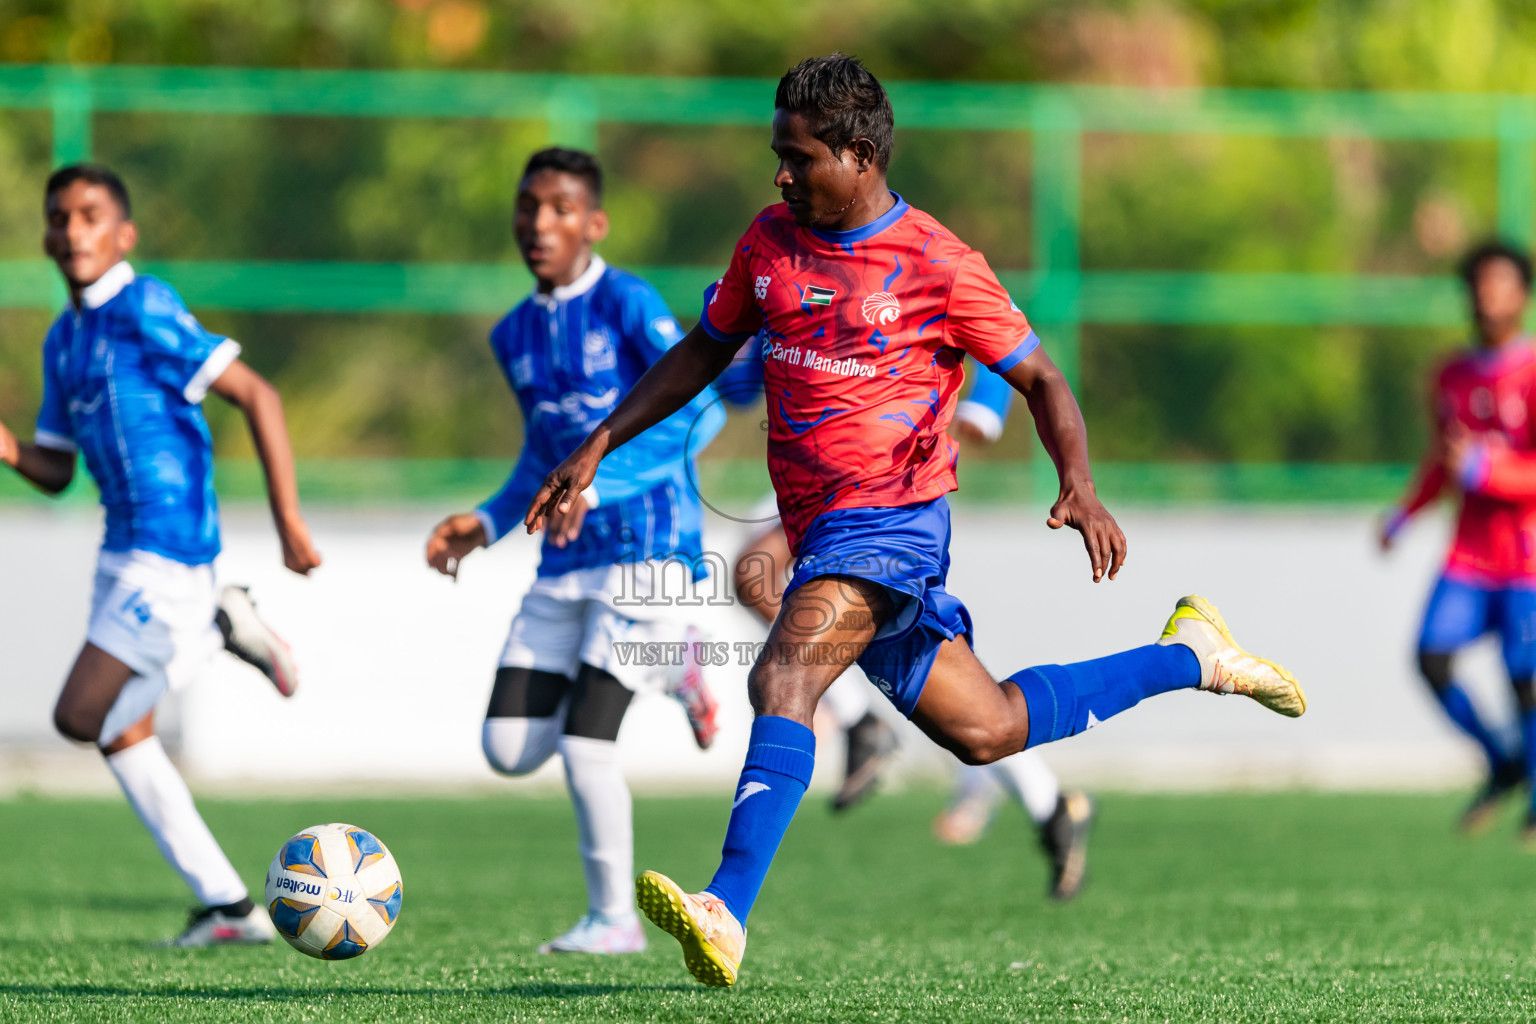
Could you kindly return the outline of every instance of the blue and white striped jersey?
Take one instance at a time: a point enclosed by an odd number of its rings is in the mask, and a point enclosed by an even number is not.
[[[144,550],[191,566],[211,562],[220,550],[211,438],[200,405],[210,386],[241,353],[238,343],[203,329],[171,287],[150,276],[136,276],[129,263],[120,262],[83,291],[81,309],[67,308],[50,327],[43,349],[43,402],[37,418],[36,443],[42,447],[80,453],[99,489],[106,520],[104,551]]]
[[[498,493],[480,506],[479,513],[492,542],[521,525],[528,505],[544,479],[607,416],[661,354],[682,338],[681,330],[657,291],[638,277],[609,267],[597,256],[577,281],[546,294],[536,292],[513,309],[491,332],[491,346],[521,406],[525,428],[524,446],[510,478]],[[692,460],[718,432],[726,417],[712,390],[707,389],[685,407],[605,458],[593,483],[598,505],[589,512],[579,538],[562,549],[544,541],[538,574],[545,577],[622,562],[675,557],[702,567],[701,505],[695,490]]]

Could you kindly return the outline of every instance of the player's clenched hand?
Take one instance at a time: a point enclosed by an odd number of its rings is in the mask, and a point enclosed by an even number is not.
[[[1113,581],[1126,560],[1127,546],[1124,535],[1113,518],[1091,490],[1087,492],[1072,490],[1064,492],[1052,508],[1047,524],[1052,530],[1070,526],[1081,533],[1091,563],[1094,583],[1100,581],[1106,574]]]
[[[567,512],[562,513],[557,509],[549,515],[546,528],[549,540],[558,548],[563,548],[576,539],[580,534],[584,520],[589,510],[589,506],[584,494],[578,493]]]
[[[547,475],[543,484],[530,503],[524,522],[528,533],[532,534],[544,527],[547,518],[557,512],[563,515],[569,514],[582,492],[592,484],[605,449],[605,440],[599,436],[602,432],[601,427],[587,437],[579,447],[558,466]]]
[[[307,575],[322,564],[321,556],[315,548],[306,523],[301,518],[293,518],[279,525],[279,534],[286,568],[301,575]]]
[[[427,543],[426,558],[429,565],[441,573],[456,578],[461,560],[475,549],[486,545],[487,537],[484,526],[476,514],[457,514],[448,517],[435,528]]]
[[[1451,421],[1444,426],[1440,439],[1440,453],[1447,473],[1457,480],[1463,479],[1471,462],[1482,455],[1482,448],[1475,436],[1461,422]]]

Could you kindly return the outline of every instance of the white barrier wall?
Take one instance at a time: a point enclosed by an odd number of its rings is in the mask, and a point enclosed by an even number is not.
[[[1442,719],[1413,673],[1411,651],[1421,606],[1438,564],[1446,527],[1440,519],[1419,524],[1390,561],[1377,555],[1365,513],[1123,512],[1132,555],[1119,581],[1093,585],[1076,534],[1046,530],[1039,512],[957,512],[951,587],[973,611],[981,657],[1000,676],[1034,663],[1078,660],[1155,640],[1175,596],[1197,590],[1218,602],[1245,644],[1292,667],[1309,692],[1312,708],[1300,721],[1283,720],[1240,698],[1181,692],[1156,699],[1047,753],[1068,780],[1097,785],[1189,788],[1294,785],[1415,787],[1466,783],[1476,766],[1471,751]],[[308,580],[284,572],[269,523],[254,509],[227,513],[220,581],[249,583],[262,611],[293,643],[304,677],[299,695],[284,702],[250,668],[222,655],[201,681],[167,703],[165,723],[190,774],[205,782],[290,788],[387,780],[391,784],[496,783],[479,753],[479,726],[506,626],[533,571],[534,543],[517,536],[468,559],[457,584],[426,569],[422,554],[426,534],[443,509],[380,513],[321,511],[312,522],[326,565]],[[50,732],[52,699],[82,638],[99,519],[86,511],[0,510],[0,771],[9,786],[60,786],[106,779],[93,752],[74,749]],[[696,752],[680,708],[665,697],[637,699],[620,738],[627,768],[638,786],[728,786],[739,769],[749,721],[742,666],[732,664],[711,677],[723,703],[724,730],[711,753]],[[702,623],[721,641],[760,640],[764,631],[739,608],[705,609]],[[1505,716],[1510,702],[1489,650],[1467,659],[1480,701]],[[908,772],[940,771],[949,762],[914,731],[905,746]],[[823,785],[836,775],[843,751],[829,734],[820,757]],[[739,539],[732,525],[713,521],[708,539],[729,557]]]

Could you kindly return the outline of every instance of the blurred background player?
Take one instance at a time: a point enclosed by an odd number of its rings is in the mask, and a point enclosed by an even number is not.
[[[706,392],[744,343],[766,328],[774,343],[763,355],[770,425],[768,463],[796,567],[763,654],[748,677],[755,718],[717,872],[704,891],[691,894],[661,872],[644,871],[635,887],[642,910],[680,943],[689,972],[708,986],[734,985],[745,949],[745,922],[811,777],[816,742],[809,724],[824,690],[855,660],[887,698],[931,738],[966,761],[980,764],[1082,732],[1154,695],[1184,688],[1242,694],[1289,718],[1305,713],[1305,696],[1290,673],[1239,648],[1215,607],[1194,594],[1179,600],[1158,641],[1075,665],[1033,665],[997,681],[972,653],[970,613],[946,588],[951,524],[945,494],[956,486],[954,441],[945,433],[962,380],[961,357],[972,354],[1024,395],[1060,481],[1047,525],[1080,532],[1095,582],[1117,575],[1127,555],[1124,535],[1095,494],[1081,413],[1069,386],[982,256],[887,187],[894,118],[886,91],[858,60],[836,53],[800,62],[777,85],[771,142],[782,201],[759,212],[735,247],[726,274],[706,291],[699,325],[665,354],[535,493],[524,518],[529,533],[572,510],[609,455]]]
[[[483,725],[482,749],[493,770],[512,776],[529,775],[559,751],[576,814],[589,900],[588,912],[568,932],[539,947],[541,952],[633,953],[646,947],[634,899],[632,805],[615,744],[634,692],[671,689],[687,709],[699,747],[707,747],[715,734],[715,705],[694,662],[676,669],[621,656],[618,644],[690,641],[694,633],[675,619],[670,594],[650,605],[633,600],[669,583],[654,561],[682,565],[685,573],[702,575],[701,505],[689,484],[686,462],[717,433],[725,417],[709,392],[636,441],[626,459],[614,461],[545,533],[537,576],[510,628]],[[516,243],[537,284],[534,292],[492,329],[491,346],[520,405],[525,425],[524,447],[505,486],[474,512],[450,516],[436,527],[426,546],[428,564],[451,576],[471,550],[497,542],[519,523],[546,474],[606,416],[646,370],[681,337],[680,328],[656,290],[633,275],[609,267],[592,249],[608,232],[599,162],[587,152],[552,147],[530,157],[518,187],[514,223]]]
[[[1461,271],[1471,305],[1475,346],[1446,358],[1432,379],[1432,438],[1418,475],[1400,506],[1387,517],[1379,540],[1388,550],[1407,521],[1451,486],[1462,493],[1455,534],[1443,570],[1429,598],[1418,642],[1419,668],[1449,718],[1477,743],[1487,762],[1488,778],[1461,819],[1464,829],[1475,832],[1489,826],[1502,799],[1536,780],[1536,480],[1531,479],[1531,460],[1536,458],[1536,349],[1522,327],[1532,282],[1532,267],[1526,252],[1498,241],[1477,248],[1464,259]],[[1519,706],[1524,750],[1509,747],[1496,729],[1486,723],[1453,673],[1454,653],[1491,631],[1499,636],[1504,662]],[[1532,803],[1523,832],[1526,843],[1536,845],[1536,792]]]
[[[1076,896],[1085,877],[1087,838],[1092,816],[1092,802],[1081,791],[1062,792],[1056,775],[1038,752],[1025,750],[985,766],[960,765],[949,805],[934,821],[934,835],[942,842],[958,846],[976,842],[989,826],[1001,791],[1017,799],[1030,818],[1052,867],[1051,896],[1065,901]],[[855,665],[833,682],[820,701],[845,735],[846,766],[844,780],[831,802],[835,812],[847,809],[872,792],[898,749],[897,732],[874,712],[870,697],[876,691]],[[787,536],[777,513],[776,498],[771,494],[748,515],[750,538],[733,565],[737,597],[769,627],[777,617],[793,567]],[[973,365],[974,382],[967,398],[958,402],[950,433],[974,445],[992,444],[1002,435],[1014,392],[1003,378]],[[716,382],[715,388],[727,402],[743,407],[753,405],[764,390],[762,347],[768,336],[760,332]]]
[[[303,575],[321,564],[299,510],[291,450],[278,392],[239,359],[240,345],[204,329],[167,284],[135,272],[125,258],[138,241],[127,189],[117,175],[102,166],[74,165],[57,170],[46,183],[44,248],[65,278],[71,301],[47,334],[43,350],[44,389],[33,444],[21,444],[0,424],[0,458],[45,492],[57,494],[72,483],[78,451],[100,491],[106,521],[85,645],[69,673],[55,708],[55,727],[68,738],[95,744],[161,851],[202,903],[173,945],[191,946],[270,941],[274,933],[265,909],[257,906],[197,811],[187,787],[154,732],[154,709],[163,693],[194,678],[220,642],[264,671],[286,697],[297,682],[286,647],[256,616],[245,590],[232,587],[216,594],[212,564],[220,549],[211,439],[200,405],[209,390],[242,409],[262,463],[285,566]]]

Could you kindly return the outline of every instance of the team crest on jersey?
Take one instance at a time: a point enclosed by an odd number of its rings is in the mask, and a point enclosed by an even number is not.
[[[898,300],[891,293],[882,291],[868,296],[862,304],[862,313],[867,322],[873,325],[882,326],[894,323],[899,317],[901,312]]]
[[[616,353],[607,331],[600,329],[587,332],[583,339],[583,365],[586,373],[591,374],[615,368],[616,364]]]
[[[682,338],[683,333],[676,319],[670,316],[662,316],[652,320],[650,324],[652,331],[669,343],[674,343]]]

